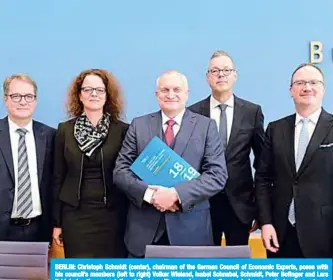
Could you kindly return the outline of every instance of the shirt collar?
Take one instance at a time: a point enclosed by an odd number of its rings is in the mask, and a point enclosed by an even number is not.
[[[222,103],[220,102],[219,101],[215,99],[213,95],[211,95],[210,100],[210,108],[212,109],[217,107]],[[234,95],[232,94],[230,98],[223,104],[225,104],[229,107],[233,108],[234,106]]]
[[[32,133],[33,132],[32,123],[32,119],[26,126],[22,127],[19,126],[10,119],[10,117],[8,117],[8,122],[10,131],[15,132],[17,132],[17,129],[21,128],[25,128],[26,129],[28,133]]]
[[[185,108],[183,111],[179,113],[176,117],[172,118],[176,123],[177,124],[180,126],[185,112]],[[167,121],[171,119],[167,116],[166,115],[163,111],[161,111],[162,117],[162,123],[163,125],[166,124]]]
[[[308,118],[313,124],[317,124],[319,118],[322,110],[322,108],[320,108],[314,112],[310,115],[309,114]],[[296,112],[295,126],[296,125],[301,121],[301,120],[306,119],[300,115]]]

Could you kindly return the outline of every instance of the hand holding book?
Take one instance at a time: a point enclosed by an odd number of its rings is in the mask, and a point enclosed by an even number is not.
[[[153,185],[154,193],[152,197],[152,203],[155,207],[158,210],[162,212],[167,211],[175,212],[179,210],[179,208],[177,205],[178,201],[179,203],[179,198],[177,193],[175,189],[173,188],[168,188],[161,186],[154,186]]]

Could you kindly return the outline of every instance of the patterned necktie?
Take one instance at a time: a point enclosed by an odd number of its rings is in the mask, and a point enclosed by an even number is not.
[[[177,123],[173,120],[171,119],[166,122],[167,126],[166,130],[165,131],[165,137],[167,145],[170,146],[172,143],[174,139],[174,135],[173,126]]]
[[[296,162],[295,161],[296,167],[296,171],[298,171],[304,157],[309,141],[309,136],[308,129],[309,119],[303,119],[302,121],[303,123],[299,138],[297,153]],[[288,218],[291,224],[294,225],[296,221],[295,216],[295,212],[294,199],[292,199],[291,205],[290,205]]]
[[[219,131],[220,134],[222,138],[223,143],[223,147],[226,148],[227,142],[227,124],[226,109],[228,105],[224,104],[220,104],[219,106],[221,110],[220,118]]]
[[[31,184],[29,171],[28,160],[27,150],[25,140],[25,136],[28,130],[24,129],[17,129],[17,133],[19,134],[18,155],[18,178],[17,201],[17,212],[18,216],[23,218],[27,218],[30,213],[32,212],[33,208],[32,201]]]

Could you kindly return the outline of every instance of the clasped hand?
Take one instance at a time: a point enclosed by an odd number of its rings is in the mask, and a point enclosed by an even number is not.
[[[179,210],[177,203],[179,199],[176,190],[173,188],[168,188],[161,186],[149,186],[150,189],[154,190],[154,194],[153,194],[151,202],[157,210],[161,211],[162,212],[168,211],[175,212]]]

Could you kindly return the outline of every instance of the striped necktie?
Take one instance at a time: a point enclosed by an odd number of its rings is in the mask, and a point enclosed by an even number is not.
[[[18,216],[23,218],[27,218],[33,209],[32,198],[31,187],[31,183],[29,171],[28,160],[27,150],[25,140],[25,136],[28,130],[20,128],[16,130],[19,135],[18,154],[18,178],[17,201],[17,212]]]

